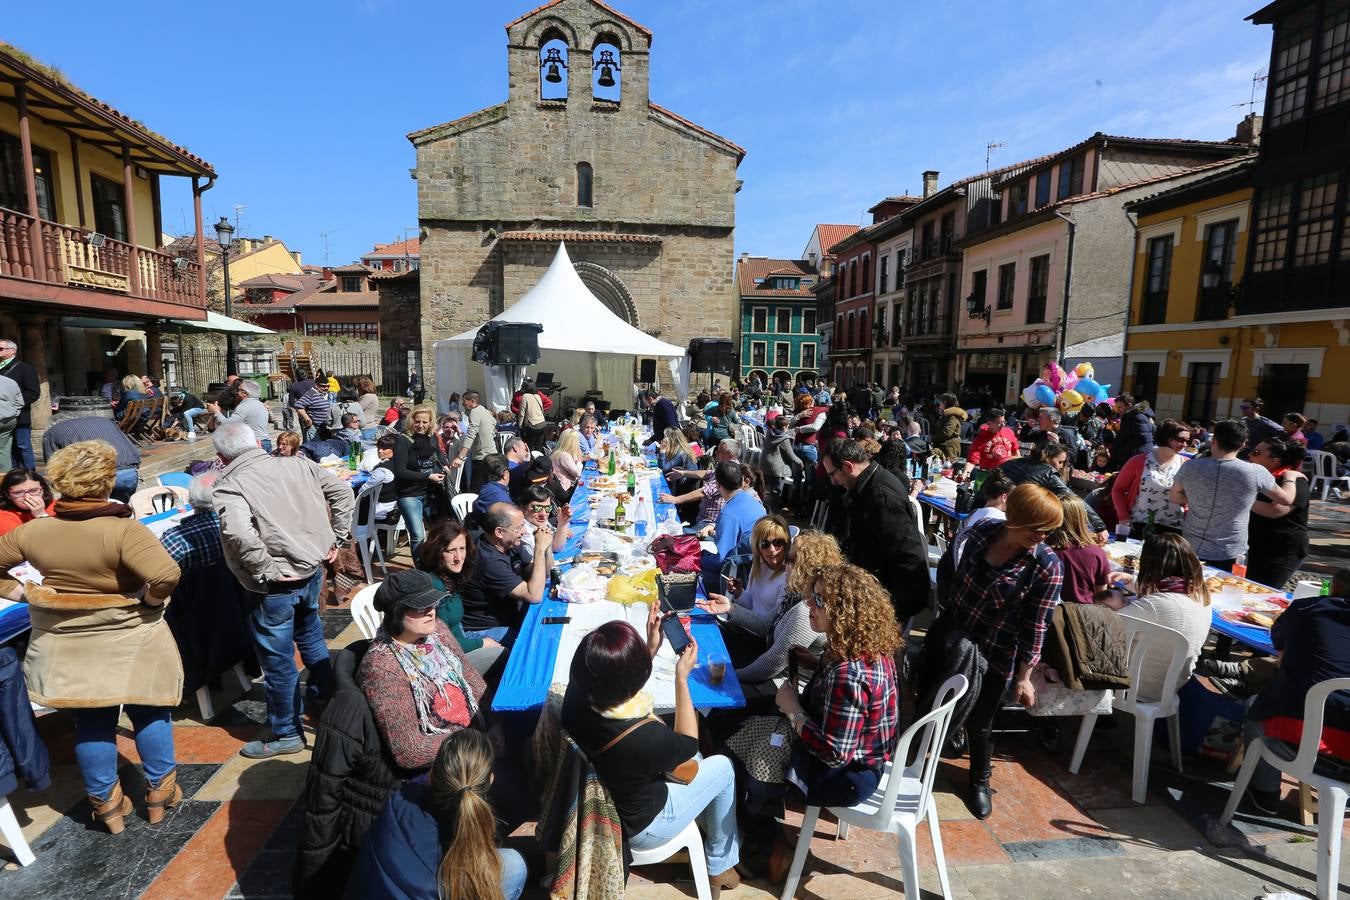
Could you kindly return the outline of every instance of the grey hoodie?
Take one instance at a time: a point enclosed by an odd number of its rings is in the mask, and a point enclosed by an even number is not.
[[[23,409],[25,404],[20,387],[15,380],[0,374],[0,421],[16,418]]]
[[[793,449],[793,440],[786,431],[776,432],[772,429],[767,429],[761,460],[761,464],[766,480],[772,483],[779,483],[783,480],[793,477],[802,470],[803,464]]]

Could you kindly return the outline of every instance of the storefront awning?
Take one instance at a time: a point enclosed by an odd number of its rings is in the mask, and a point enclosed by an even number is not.
[[[249,322],[230,317],[207,310],[207,319],[203,322],[199,322],[183,320],[168,320],[166,324],[177,330],[193,332],[207,332],[264,335],[276,334],[276,332]]]

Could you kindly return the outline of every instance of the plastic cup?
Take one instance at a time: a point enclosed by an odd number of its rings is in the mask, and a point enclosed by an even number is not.
[[[719,652],[713,652],[708,655],[707,660],[707,665],[710,683],[714,685],[720,685],[725,678],[727,662],[725,656]]]

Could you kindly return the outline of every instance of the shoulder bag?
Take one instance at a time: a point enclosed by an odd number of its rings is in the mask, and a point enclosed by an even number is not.
[[[665,773],[666,778],[670,781],[679,784],[686,785],[693,781],[698,772],[698,761],[696,757],[692,757],[681,763],[672,771]],[[664,727],[664,723],[653,714],[632,724],[604,746],[589,756],[593,760],[606,753],[621,741],[644,724],[654,722]]]

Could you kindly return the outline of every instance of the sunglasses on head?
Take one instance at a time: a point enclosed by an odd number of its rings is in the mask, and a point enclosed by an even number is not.
[[[812,595],[812,603],[816,609],[824,609],[825,605],[825,600],[819,593],[813,590]]]
[[[781,549],[786,546],[786,540],[779,538],[761,540],[758,545],[759,549],[767,549],[771,547],[775,549]]]

